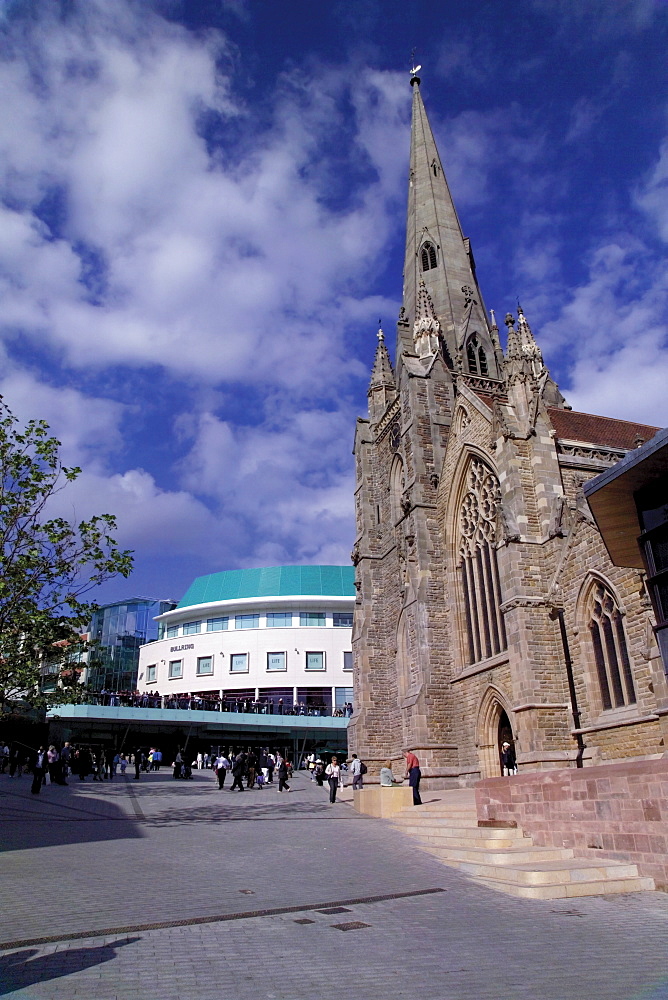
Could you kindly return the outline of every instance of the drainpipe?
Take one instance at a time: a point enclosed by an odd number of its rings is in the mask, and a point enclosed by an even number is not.
[[[552,620],[558,620],[565,662],[574,727],[577,731],[575,737],[578,748],[576,759],[576,768],[583,768],[583,757],[586,745],[580,732],[581,724],[574,679],[573,670],[563,609],[554,607],[549,613]]]

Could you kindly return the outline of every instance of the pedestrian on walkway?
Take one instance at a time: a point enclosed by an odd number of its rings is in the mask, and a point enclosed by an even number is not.
[[[353,777],[352,786],[353,790],[361,790],[363,787],[363,776],[367,770],[366,765],[358,758],[357,754],[353,753],[350,768],[351,773]]]
[[[416,755],[410,751],[405,751],[406,769],[406,773],[405,777],[409,779],[409,784],[413,791],[413,805],[421,805],[422,803],[419,791],[419,787],[421,776],[421,772],[418,759]]]
[[[289,770],[287,761],[282,757],[280,757],[277,768],[279,781],[278,784],[278,792],[280,793],[284,790],[290,792],[290,787],[287,783]]]
[[[237,754],[232,767],[232,774],[234,779],[230,791],[234,791],[234,789],[238,787],[239,791],[244,791],[243,780],[246,767],[246,758],[244,752]]]
[[[140,772],[142,769],[144,761],[144,755],[142,751],[138,748],[136,748],[134,754],[135,780],[140,780]]]
[[[183,761],[183,757],[180,748],[177,748],[177,752],[174,760],[173,771],[173,779],[182,778]]]
[[[31,790],[31,794],[39,794],[41,790],[42,785],[46,780],[46,771],[48,767],[48,758],[46,749],[42,746],[40,746],[33,764],[33,780]]]
[[[333,756],[330,764],[326,767],[325,771],[328,780],[330,791],[330,803],[335,803],[336,799],[336,794],[339,782],[341,771],[337,757]]]
[[[219,754],[215,761],[215,772],[218,782],[218,786],[221,791],[224,787],[227,772],[230,768],[230,763],[226,756]]]

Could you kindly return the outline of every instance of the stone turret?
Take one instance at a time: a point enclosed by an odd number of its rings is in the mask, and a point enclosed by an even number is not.
[[[377,336],[378,340],[373,368],[368,391],[370,421],[375,424],[386,410],[389,403],[393,401],[397,394],[395,377],[388,350],[385,342],[383,330],[379,328]]]

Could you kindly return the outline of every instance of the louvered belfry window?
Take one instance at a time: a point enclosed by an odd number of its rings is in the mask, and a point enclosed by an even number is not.
[[[635,690],[623,623],[623,616],[612,593],[602,583],[597,583],[592,589],[589,604],[589,623],[603,710],[607,710],[636,702]]]
[[[468,648],[468,660],[470,664],[486,659],[507,648],[504,620],[500,610],[501,596],[495,541],[496,537],[496,511],[500,493],[498,480],[488,467],[478,458],[472,458],[467,471],[466,487],[459,515],[460,542],[459,551],[459,569],[462,589]]]
[[[433,243],[427,242],[423,244],[421,251],[421,264],[423,272],[437,267],[437,256],[436,249]]]

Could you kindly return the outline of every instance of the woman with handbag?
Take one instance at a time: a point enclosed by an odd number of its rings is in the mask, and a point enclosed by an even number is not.
[[[326,767],[325,772],[327,776],[330,790],[330,803],[334,803],[336,800],[336,794],[341,773],[341,769],[338,763],[337,757],[333,756],[330,764]]]

